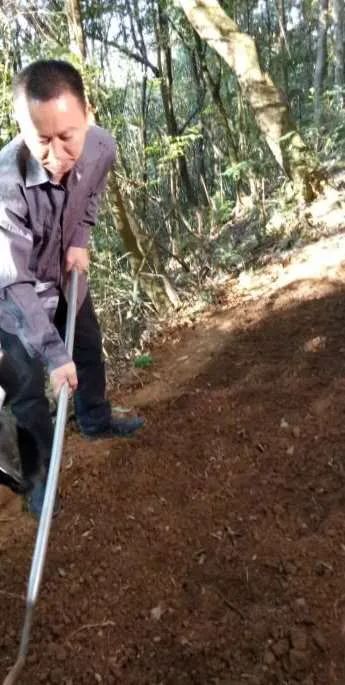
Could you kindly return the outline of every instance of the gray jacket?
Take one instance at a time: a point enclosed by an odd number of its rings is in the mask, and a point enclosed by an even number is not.
[[[19,135],[0,151],[0,328],[19,337],[30,356],[38,356],[50,371],[71,360],[53,323],[53,318],[60,290],[63,286],[63,260],[69,246],[86,247],[89,239],[90,229],[95,224],[100,196],[105,187],[107,174],[115,160],[115,144],[111,135],[100,127],[92,126],[88,130],[82,154],[69,175],[66,187],[51,182],[45,169],[31,155]],[[84,276],[79,278],[79,307],[87,293],[87,282]]]

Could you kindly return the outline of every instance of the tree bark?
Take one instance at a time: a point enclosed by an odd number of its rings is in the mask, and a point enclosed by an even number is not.
[[[149,297],[158,312],[163,313],[169,310],[172,306],[176,307],[179,301],[178,296],[167,276],[152,237],[143,234],[120,189],[115,173],[111,173],[110,180],[111,196],[114,201],[113,208],[117,229],[122,238],[130,262],[133,277],[138,280],[140,287]]]
[[[221,80],[217,81],[212,77],[210,70],[208,67],[206,55],[202,53],[202,45],[199,36],[196,34],[196,47],[203,76],[208,86],[213,102],[219,113],[225,130],[230,163],[233,164],[238,164],[238,152],[234,137],[234,132],[231,126],[230,118],[227,112],[220,93],[221,84]]]
[[[81,18],[80,0],[65,0],[65,11],[67,18],[69,37],[69,46],[72,53],[73,53],[83,61],[86,59],[86,43]]]
[[[344,91],[345,79],[345,69],[344,65],[345,55],[345,42],[344,44],[345,36],[344,37],[345,29],[345,19],[344,0],[333,0],[334,27],[335,41],[335,78],[336,98],[339,109],[343,107],[345,103],[345,95]]]
[[[276,0],[276,5],[279,23],[279,56],[281,80],[282,88],[287,95],[289,89],[288,72],[288,67],[289,51],[287,39],[287,28],[286,19],[285,0]]]
[[[327,42],[328,18],[329,0],[320,0],[319,9],[319,21],[317,47],[316,62],[314,76],[314,121],[316,126],[320,125],[322,110],[322,98],[323,86],[327,68]]]
[[[315,67],[314,60],[314,39],[313,39],[315,19],[312,9],[312,3],[308,0],[301,0],[301,32],[305,39],[303,45],[301,45],[302,50],[301,57],[303,64],[303,70],[300,82],[303,83],[303,89],[307,89],[308,92],[313,87],[314,67]]]
[[[160,87],[168,134],[172,138],[176,138],[179,134],[179,130],[175,113],[173,98],[173,76],[169,26],[165,6],[165,0],[158,0],[157,20],[155,22],[155,27],[157,47],[157,59],[160,76]],[[181,182],[181,186],[184,190],[189,204],[192,206],[198,206],[197,198],[193,188],[189,173],[185,155],[181,154],[177,160],[177,165]]]
[[[278,164],[292,181],[297,194],[309,201],[315,196],[321,173],[319,163],[303,141],[290,114],[288,101],[284,93],[277,88],[268,74],[263,72],[260,65],[257,50],[253,39],[246,34],[240,32],[236,24],[222,9],[216,0],[178,0],[188,19],[200,36],[222,56],[236,75],[244,98],[249,104],[252,110],[257,124]]]

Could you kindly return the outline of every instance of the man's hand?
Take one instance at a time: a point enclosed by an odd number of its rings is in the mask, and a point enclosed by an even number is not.
[[[72,246],[67,249],[66,253],[65,262],[65,266],[66,272],[70,272],[72,270],[76,270],[80,273],[87,271],[89,266],[89,254],[87,248],[75,247]]]
[[[50,375],[50,380],[53,390],[55,397],[58,397],[63,385],[66,383],[68,383],[70,393],[76,391],[78,383],[76,369],[74,362],[70,362],[53,370]]]

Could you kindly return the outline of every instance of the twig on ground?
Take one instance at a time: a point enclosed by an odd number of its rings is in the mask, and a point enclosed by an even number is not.
[[[112,627],[116,627],[116,623],[112,621],[103,621],[105,622],[98,623],[86,624],[80,627],[71,633],[69,635],[66,639],[65,642],[67,642],[81,631],[100,628]]]
[[[26,599],[24,595],[20,595],[2,590],[0,590],[0,595],[6,596],[10,598],[19,599],[22,601],[26,601],[24,600]]]
[[[225,597],[217,587],[212,586],[212,588],[227,607],[237,614],[243,619],[241,620],[245,620],[245,616],[242,611]]]

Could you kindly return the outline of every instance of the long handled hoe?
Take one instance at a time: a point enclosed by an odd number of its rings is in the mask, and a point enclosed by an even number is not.
[[[66,383],[62,389],[59,396],[51,459],[42,511],[39,523],[29,578],[26,601],[25,616],[17,660],[5,679],[2,685],[14,685],[25,663],[28,650],[34,610],[36,604],[45,563],[46,554],[52,519],[61,463],[68,404],[68,387]],[[72,271],[68,296],[68,307],[65,344],[72,357],[73,349],[77,306],[78,272]]]

